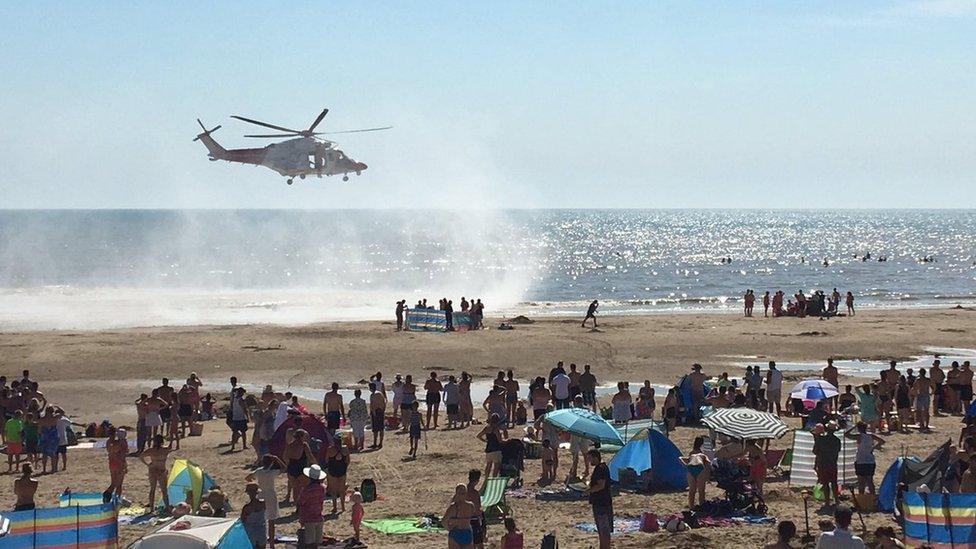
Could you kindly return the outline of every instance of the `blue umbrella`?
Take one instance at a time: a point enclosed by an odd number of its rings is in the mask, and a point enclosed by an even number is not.
[[[803,380],[793,387],[790,394],[791,398],[805,399],[815,401],[821,400],[839,395],[837,388],[833,385],[823,380]]]
[[[607,445],[624,446],[625,442],[618,431],[608,422],[599,415],[583,408],[566,408],[549,412],[543,417],[545,421],[563,430],[581,437]]]

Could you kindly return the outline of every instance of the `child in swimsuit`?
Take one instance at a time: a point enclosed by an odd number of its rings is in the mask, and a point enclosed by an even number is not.
[[[539,481],[549,482],[555,479],[556,470],[556,451],[552,446],[550,441],[548,438],[543,440],[541,458],[542,456],[542,477]]]

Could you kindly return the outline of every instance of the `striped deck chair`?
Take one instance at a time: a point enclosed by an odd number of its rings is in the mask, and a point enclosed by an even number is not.
[[[505,500],[505,491],[508,485],[509,478],[505,477],[490,477],[486,481],[480,492],[482,509],[486,522],[493,523],[499,523],[511,514],[511,510]]]

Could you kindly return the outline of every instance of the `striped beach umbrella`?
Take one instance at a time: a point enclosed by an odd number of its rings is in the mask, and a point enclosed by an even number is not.
[[[711,412],[701,420],[704,424],[719,433],[742,439],[764,439],[779,438],[789,430],[788,426],[776,415],[747,408],[720,408]]]

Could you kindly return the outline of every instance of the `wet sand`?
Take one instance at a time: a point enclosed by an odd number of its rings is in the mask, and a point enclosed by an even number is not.
[[[124,330],[7,332],[0,334],[0,370],[12,378],[28,367],[50,400],[64,407],[78,421],[99,421],[105,417],[122,426],[136,423],[132,401],[166,375],[177,383],[193,370],[205,381],[204,390],[225,394],[231,374],[250,386],[274,385],[279,390],[290,384],[315,392],[334,380],[349,388],[379,369],[389,378],[396,372],[423,377],[428,369],[457,374],[464,369],[480,380],[491,379],[498,370],[512,368],[520,378],[545,374],[557,360],[591,365],[601,383],[645,380],[664,385],[673,383],[694,362],[701,362],[707,374],[741,376],[744,363],[764,364],[769,360],[819,365],[828,357],[843,359],[904,360],[927,355],[926,347],[976,348],[976,310],[961,309],[861,311],[856,317],[824,320],[787,318],[771,319],[712,314],[680,314],[600,318],[599,330],[580,329],[579,319],[541,319],[513,330],[447,334],[395,333],[390,322],[333,323],[303,327],[260,325],[128,329]],[[404,436],[390,435],[383,450],[353,456],[349,479],[352,485],[367,477],[375,478],[383,500],[366,506],[366,518],[445,511],[452,488],[470,467],[483,467],[482,445],[475,440],[476,429],[428,432],[417,462],[403,462],[408,444]],[[596,537],[572,528],[572,523],[592,520],[586,503],[544,501],[508,498],[529,546],[536,545],[543,531],[555,530],[562,547],[589,547]],[[250,452],[226,453],[229,431],[222,421],[207,422],[204,437],[186,439],[178,455],[196,460],[224,486],[238,510],[243,501],[242,480],[254,455]],[[701,529],[681,534],[634,534],[615,536],[615,546],[733,547],[761,545],[775,538],[772,525]],[[69,471],[42,477],[37,502],[47,504],[66,486],[76,491],[105,489],[108,478],[104,450],[71,450]],[[904,450],[921,456],[958,432],[959,418],[934,419],[934,433],[891,436],[879,459],[877,483],[891,459]],[[687,496],[681,492],[650,495],[622,494],[615,503],[619,515],[636,515],[648,509],[662,515],[680,511]],[[769,513],[779,519],[792,518],[802,528],[802,499],[781,481],[767,483]],[[395,537],[364,530],[369,546],[443,547],[445,535]],[[148,484],[143,464],[130,458],[126,493],[136,502],[145,502]],[[326,523],[326,532],[341,538],[351,535],[347,514]],[[0,478],[0,509],[13,507],[12,477]],[[672,438],[686,452],[699,429],[680,428]],[[866,515],[869,530],[891,523],[885,514]],[[123,527],[122,534],[126,544],[146,531],[146,527]],[[540,473],[539,461],[527,461],[526,478],[534,481]],[[792,442],[789,434],[772,445],[785,448]],[[567,472],[568,453],[563,452],[559,473]],[[280,532],[294,532],[297,523],[282,524]],[[491,540],[497,543],[502,528],[491,529]],[[501,319],[487,319],[486,325],[496,328]],[[805,372],[791,372],[787,379],[805,377]],[[720,495],[712,485],[708,497]],[[811,516],[813,530],[819,517]]]

